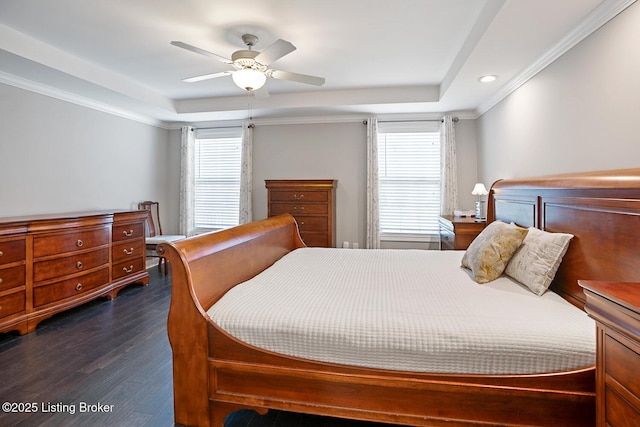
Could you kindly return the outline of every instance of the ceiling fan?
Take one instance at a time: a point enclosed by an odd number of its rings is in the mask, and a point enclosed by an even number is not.
[[[250,34],[243,34],[242,39],[247,48],[233,52],[230,59],[191,45],[178,41],[171,41],[172,45],[200,54],[214,58],[233,67],[236,71],[227,71],[197,76],[183,79],[186,82],[194,82],[231,75],[235,84],[246,91],[254,92],[258,96],[269,96],[264,86],[268,77],[320,86],[324,84],[325,79],[320,77],[277,70],[268,68],[270,64],[295,50],[297,48],[291,43],[280,38],[261,52],[252,50],[258,40],[257,36]]]

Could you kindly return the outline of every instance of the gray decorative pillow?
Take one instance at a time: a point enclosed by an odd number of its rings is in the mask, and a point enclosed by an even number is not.
[[[550,285],[568,248],[573,235],[562,233],[552,233],[529,227],[529,231],[521,246],[514,255],[505,269],[505,273],[527,287],[537,295],[543,295]]]
[[[517,226],[513,224],[509,224],[499,221],[494,221],[489,224],[472,242],[462,258],[462,266],[471,270],[475,281],[479,283],[486,283],[496,279],[502,274],[512,256],[517,250],[527,234],[528,230]]]

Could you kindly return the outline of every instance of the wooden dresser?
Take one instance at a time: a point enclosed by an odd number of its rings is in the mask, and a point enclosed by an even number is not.
[[[605,282],[599,281],[579,281],[586,295],[585,311],[596,321],[597,352],[596,357],[596,426],[640,426],[640,283]]]
[[[466,250],[470,244],[486,226],[486,221],[475,221],[475,217],[458,217],[445,215],[439,218],[440,240],[442,250]]]
[[[302,239],[307,246],[324,247],[336,247],[335,202],[335,192],[337,184],[337,180],[265,180],[268,193],[268,217],[290,212],[296,218]]]
[[[24,217],[0,220],[0,333],[17,329],[21,334],[34,331],[38,323],[54,314],[102,296],[112,299],[122,287],[135,282],[148,284],[148,274],[145,269],[144,228],[147,211],[100,211]]]

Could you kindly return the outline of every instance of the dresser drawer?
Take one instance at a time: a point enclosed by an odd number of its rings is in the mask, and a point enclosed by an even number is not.
[[[271,196],[271,201],[289,201],[312,202],[328,202],[328,192],[324,191],[310,191],[300,190],[298,191],[272,191]]]
[[[24,291],[17,292],[7,295],[0,297],[0,319],[18,313],[25,311],[25,302],[26,300]]]
[[[0,242],[0,265],[6,264],[18,261],[24,261],[26,256],[25,246],[26,248],[26,243],[24,239],[15,240],[3,241]]]
[[[324,217],[301,217],[295,216],[300,232],[328,232],[328,218]]]
[[[612,378],[634,395],[640,397],[640,381],[637,380],[640,378],[640,355],[622,343],[608,335],[605,335],[605,372],[607,376]]]
[[[140,222],[136,223],[127,224],[119,225],[114,225],[113,227],[112,238],[113,242],[116,242],[130,239],[141,238],[145,236],[144,223]]]
[[[33,279],[35,283],[51,279],[85,271],[109,263],[109,248],[104,248],[93,251],[62,257],[34,263],[33,268]]]
[[[15,267],[0,269],[0,291],[1,291],[25,285],[25,265],[20,265]]]
[[[285,213],[289,213],[295,215],[328,215],[328,204],[292,203],[285,203],[279,202],[277,203],[271,203],[271,215],[277,215]]]
[[[140,257],[138,258],[119,263],[114,265],[112,271],[112,276],[113,280],[114,280],[142,271],[145,267],[145,259]]]
[[[34,243],[33,256],[36,258],[65,253],[82,249],[85,249],[109,244],[111,237],[111,231],[110,227],[103,227],[103,228],[48,235],[43,235],[34,237]]]
[[[36,286],[33,291],[34,305],[36,307],[42,306],[66,298],[75,296],[109,283],[109,269],[106,267],[100,270],[80,276],[64,280],[43,286]]]
[[[301,232],[300,235],[305,245],[312,247],[329,247],[328,236],[326,233],[322,234],[316,233],[309,233]]]
[[[112,259],[113,263],[115,263],[126,260],[133,259],[145,256],[145,241],[141,239],[133,241],[114,244],[112,248]]]

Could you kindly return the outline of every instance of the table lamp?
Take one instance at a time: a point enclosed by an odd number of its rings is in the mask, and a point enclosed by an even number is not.
[[[472,191],[472,195],[478,196],[475,205],[475,220],[479,222],[482,221],[486,221],[486,212],[487,214],[486,205],[486,201],[482,199],[484,195],[485,196],[489,193],[483,183],[476,183]]]

